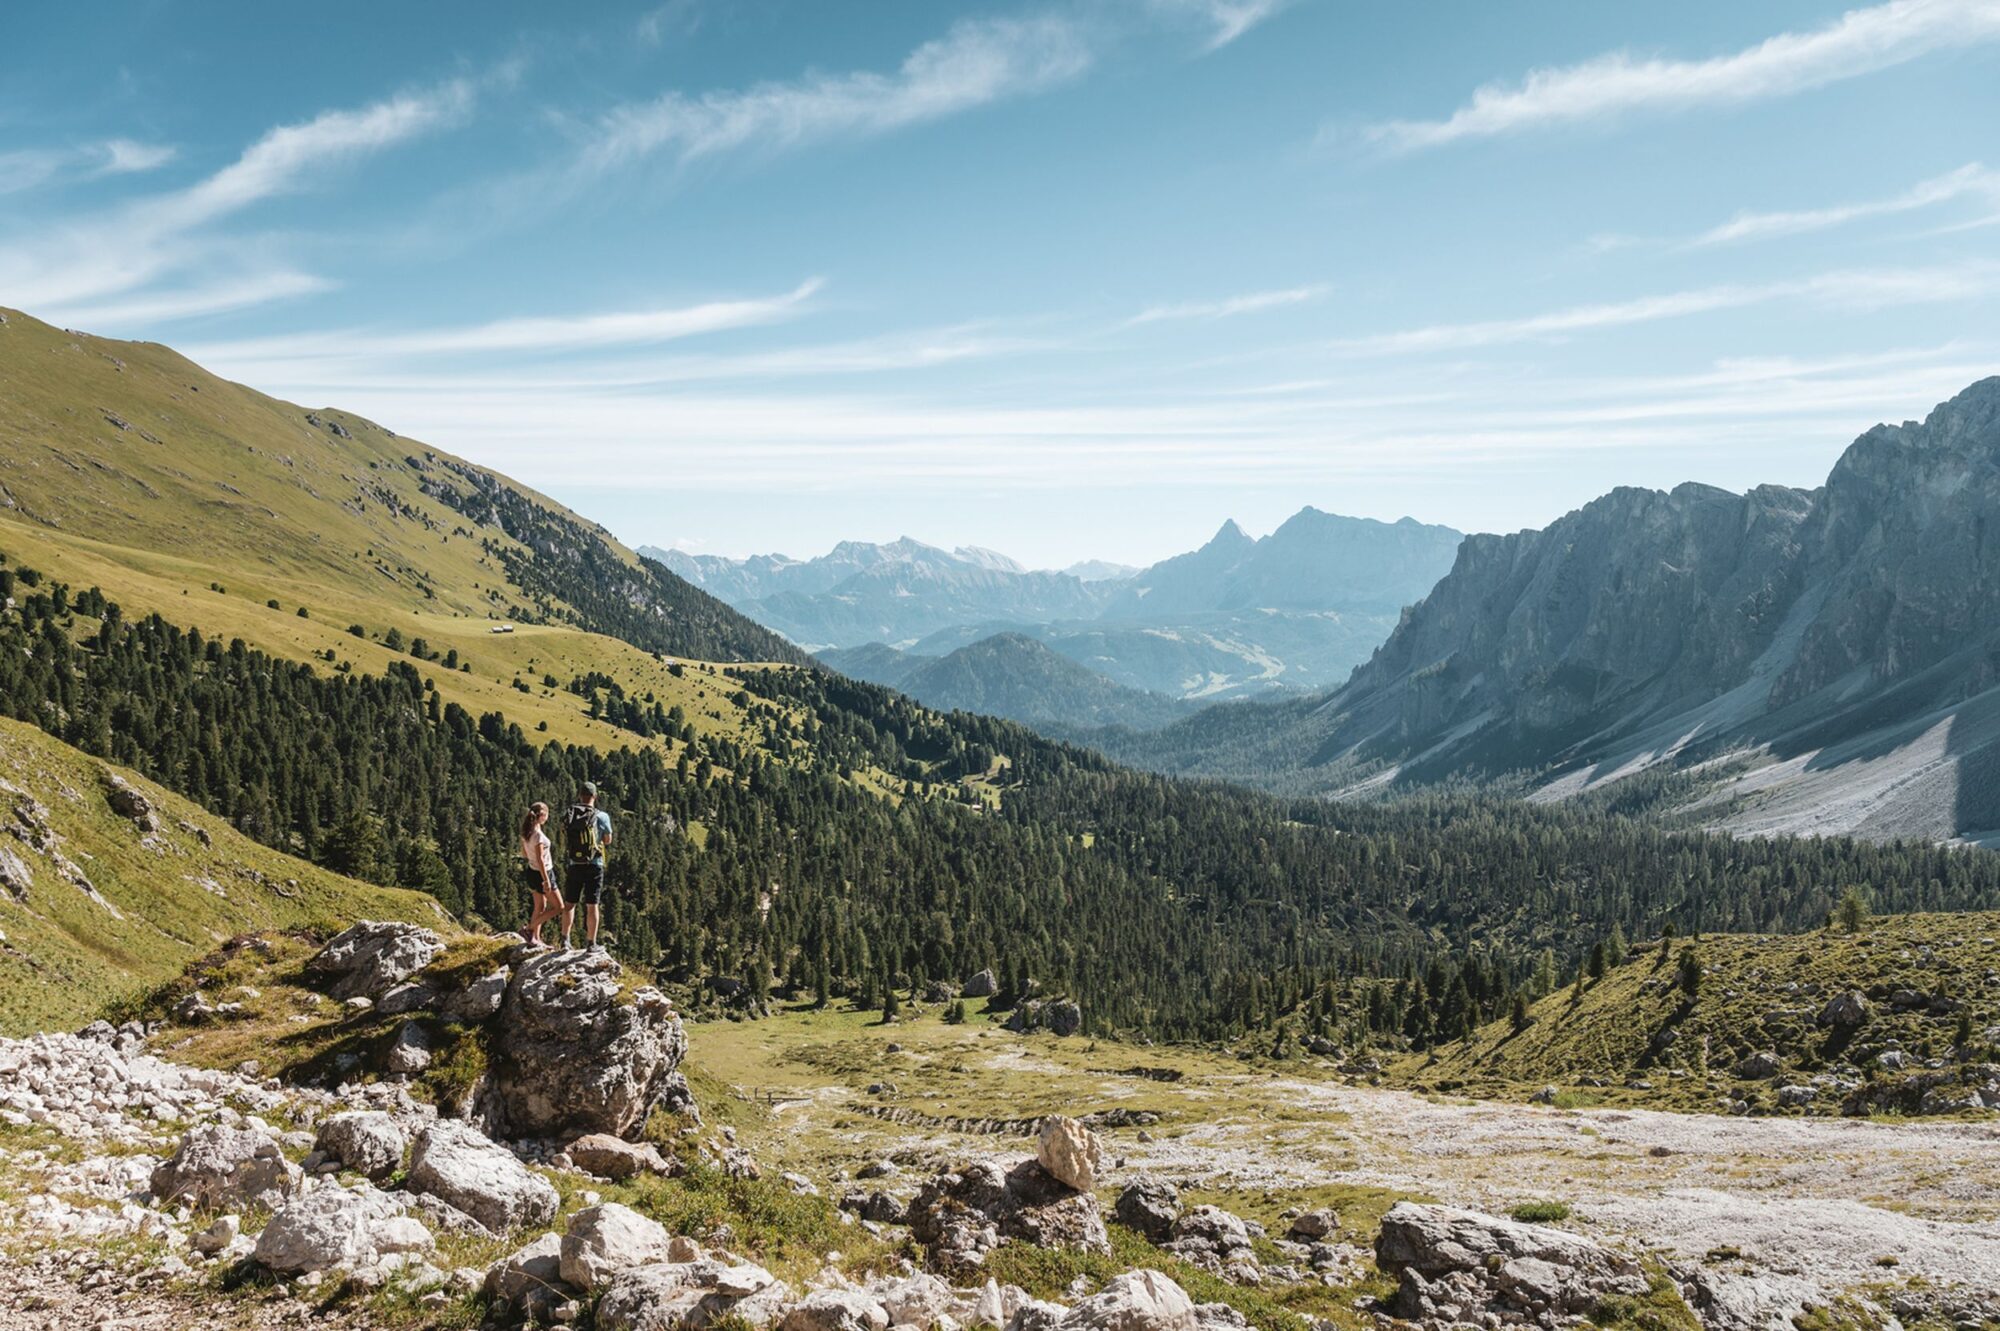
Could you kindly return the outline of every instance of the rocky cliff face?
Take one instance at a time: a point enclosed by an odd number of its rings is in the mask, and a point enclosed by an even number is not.
[[[1560,792],[1649,766],[1734,752],[1796,768],[1759,779],[1753,790],[1768,806],[1797,805],[1760,828],[1941,836],[1988,833],[2000,820],[1982,773],[2000,760],[2000,696],[1982,697],[2000,681],[2000,550],[1988,532],[2000,526],[2000,376],[1973,385],[1921,421],[1874,428],[1852,443],[1819,490],[1763,486],[1742,495],[1690,483],[1664,493],[1622,487],[1538,531],[1466,538],[1451,570],[1346,685],[1308,706],[1247,707],[1169,729],[1129,756],[1167,768],[1231,775],[1291,789],[1338,789],[1386,770],[1403,779],[1526,771],[1549,777]]]

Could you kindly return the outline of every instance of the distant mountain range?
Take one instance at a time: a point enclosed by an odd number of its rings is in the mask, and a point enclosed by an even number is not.
[[[1466,538],[1449,573],[1342,688],[1315,697],[1213,709],[1152,736],[1105,736],[1105,748],[1161,769],[1224,776],[1293,792],[1351,792],[1450,777],[1527,773],[1545,797],[1580,792],[1653,770],[1688,771],[1703,816],[1737,829],[2000,840],[2000,377],[1976,383],[1919,422],[1877,426],[1855,440],[1817,490],[1764,486],[1742,495],[1691,483],[1666,492],[1621,487],[1539,531]]]
[[[1163,705],[1322,688],[1342,680],[1392,629],[1402,608],[1420,598],[1449,567],[1461,533],[1405,519],[1392,524],[1305,509],[1260,541],[1229,521],[1200,549],[1140,570],[1093,560],[1059,571],[1031,571],[1003,555],[969,546],[949,551],[906,538],[882,545],[845,541],[824,556],[801,560],[773,554],[739,560],[647,547],[640,552],[847,672],[898,686],[934,660],[953,659],[954,697],[1010,697],[1024,671],[1047,682],[1048,661],[1030,662],[1020,641],[967,657],[960,650],[999,635],[1031,641],[1136,695],[1117,702],[1073,676],[1053,713],[1048,703],[1003,714],[1040,723],[1157,725],[1190,709]],[[967,671],[1004,671],[973,686]],[[936,706],[958,705],[940,693]]]
[[[1105,726],[1152,730],[1192,714],[1198,705],[1121,685],[1020,633],[1001,633],[981,638],[941,657],[898,651],[878,643],[820,652],[821,661],[852,677],[893,687],[937,710],[959,710],[1001,716],[1055,731]]]

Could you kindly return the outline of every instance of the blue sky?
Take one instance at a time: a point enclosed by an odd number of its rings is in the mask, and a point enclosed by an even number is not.
[[[596,517],[626,539],[722,553],[816,553],[842,537],[982,544],[1052,567],[1091,556],[1141,563],[1199,544],[1228,516],[1264,532],[1301,506],[1493,531],[1539,525],[1615,485],[1817,483],[1847,441],[1873,422],[1913,417],[2000,363],[2000,0],[1903,0],[1851,9],[1803,3],[1361,5],[1330,0],[1099,0],[1011,4],[678,0],[664,5],[13,5],[0,12],[0,302],[73,327],[170,343],[226,375],[309,405],[338,405],[515,475]]]

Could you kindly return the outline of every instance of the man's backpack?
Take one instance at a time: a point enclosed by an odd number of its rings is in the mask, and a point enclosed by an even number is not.
[[[588,805],[574,804],[566,812],[562,821],[563,840],[566,860],[571,863],[585,863],[597,861],[602,852],[600,826],[596,810]]]

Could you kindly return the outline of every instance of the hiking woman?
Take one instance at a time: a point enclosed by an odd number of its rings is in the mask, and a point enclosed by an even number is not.
[[[545,922],[563,916],[566,908],[553,871],[551,843],[542,828],[550,816],[547,803],[535,802],[527,811],[520,826],[520,849],[523,860],[524,883],[531,895],[532,905],[529,921],[520,929],[523,936],[530,944],[541,945],[541,930]]]

